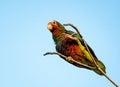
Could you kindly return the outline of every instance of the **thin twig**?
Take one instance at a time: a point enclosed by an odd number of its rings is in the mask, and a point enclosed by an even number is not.
[[[62,24],[65,26],[70,26],[74,28],[79,35],[81,37],[82,37],[83,40],[86,48],[87,48],[87,50],[89,53],[93,61],[93,62],[97,68],[109,81],[117,87],[120,87],[117,85],[118,84],[114,82],[104,71],[100,68],[95,60],[92,55],[86,43],[86,41],[85,41],[77,28],[78,27],[76,27],[72,24]]]
[[[104,71],[100,68],[95,60],[90,52],[90,50],[89,50],[87,45],[86,44],[85,40],[83,38],[83,40],[88,51],[95,65],[100,72],[111,82],[117,87],[120,87],[117,85],[118,84],[114,82]]]
[[[45,56],[51,54],[51,55],[54,54],[58,55],[65,59],[66,60],[71,63],[74,63],[87,68],[92,70],[96,69],[96,67],[92,67],[87,65],[74,60],[72,57],[68,57],[58,52],[48,52],[43,55]]]
[[[69,24],[62,24],[65,26],[70,26],[76,30],[80,37],[82,37],[82,36],[77,28],[77,27],[72,24],[68,23]]]

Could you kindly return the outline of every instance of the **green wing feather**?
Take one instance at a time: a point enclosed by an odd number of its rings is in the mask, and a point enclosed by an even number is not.
[[[80,35],[74,32],[69,30],[70,31],[66,31],[67,34],[73,35],[73,37],[75,37],[79,39],[79,41],[77,41],[81,49],[82,49],[85,54],[86,58],[90,61],[91,61],[92,64],[93,62],[92,58],[91,58],[89,53],[88,52],[83,40],[82,37],[78,36]],[[106,69],[105,65],[100,61],[98,60],[94,52],[91,47],[87,44],[86,44],[90,52],[96,61],[99,67],[106,73],[105,69]],[[93,71],[100,75],[102,75],[102,73],[97,69],[96,69]]]

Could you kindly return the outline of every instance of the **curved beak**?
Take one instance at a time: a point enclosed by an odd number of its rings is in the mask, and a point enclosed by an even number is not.
[[[53,28],[53,26],[51,22],[49,23],[48,23],[47,27],[49,31],[50,29],[50,32]]]

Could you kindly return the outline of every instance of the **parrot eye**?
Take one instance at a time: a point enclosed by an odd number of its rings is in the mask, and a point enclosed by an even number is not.
[[[53,24],[56,24],[56,21],[53,21]]]

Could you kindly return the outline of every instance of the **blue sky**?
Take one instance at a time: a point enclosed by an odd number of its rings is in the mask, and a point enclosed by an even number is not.
[[[57,20],[62,23],[71,23],[78,27],[80,31],[84,38],[88,43],[94,50],[97,56],[106,66],[106,70],[108,75],[116,82],[120,85],[120,79],[119,75],[120,71],[119,65],[120,66],[119,60],[120,61],[119,55],[120,53],[119,48],[120,50],[120,38],[119,40],[120,34],[120,9],[119,0],[99,0],[101,1],[95,0],[62,0],[58,1],[54,0],[24,0],[2,0],[0,3],[0,81],[0,87],[114,87],[104,76],[100,76],[93,72],[88,70],[75,67],[63,60],[59,56],[53,55],[47,56],[43,56],[44,53],[48,51],[55,51],[55,46],[51,34],[47,29],[47,23],[52,20]],[[71,29],[70,27],[66,27],[67,29]]]

